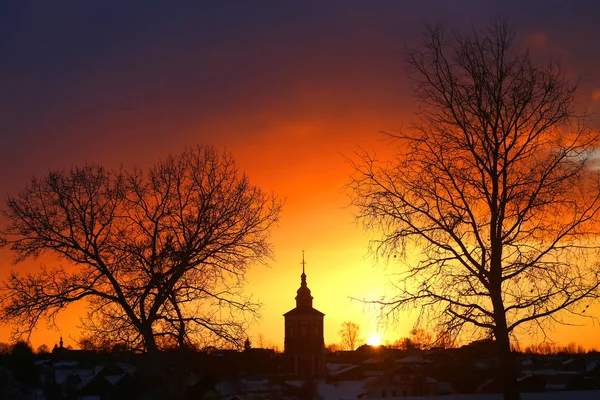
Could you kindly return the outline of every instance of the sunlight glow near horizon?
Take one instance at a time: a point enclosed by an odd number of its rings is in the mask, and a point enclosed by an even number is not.
[[[367,340],[367,345],[374,346],[380,346],[381,344],[381,335],[377,334],[372,334],[374,335],[370,335]]]

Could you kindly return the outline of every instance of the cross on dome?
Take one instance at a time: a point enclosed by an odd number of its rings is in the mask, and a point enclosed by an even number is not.
[[[300,287],[297,291],[296,302],[298,307],[307,307],[312,308],[312,303],[313,297],[311,296],[311,292],[307,285],[306,279],[305,266],[306,262],[305,261],[305,253],[303,249],[302,254],[302,260],[301,264],[302,266],[301,283]]]
[[[301,263],[302,267],[302,271],[301,278],[303,283],[305,284],[306,282],[305,265],[305,252],[306,251],[302,250],[302,261]]]

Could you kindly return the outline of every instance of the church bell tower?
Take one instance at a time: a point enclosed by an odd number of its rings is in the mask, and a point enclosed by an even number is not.
[[[287,372],[297,375],[307,376],[323,374],[325,369],[324,364],[324,341],[323,326],[324,314],[312,307],[313,299],[311,292],[307,285],[304,255],[303,251],[301,282],[296,297],[296,307],[284,314],[285,326],[284,355],[286,360]]]

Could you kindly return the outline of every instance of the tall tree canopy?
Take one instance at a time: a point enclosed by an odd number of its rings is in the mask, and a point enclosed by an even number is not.
[[[575,87],[556,63],[536,65],[528,53],[514,43],[514,35],[504,22],[497,22],[488,29],[447,37],[441,27],[431,27],[424,36],[421,47],[409,51],[407,59],[420,107],[415,124],[410,129],[391,135],[398,146],[394,159],[383,162],[366,153],[355,165],[355,173],[350,185],[359,220],[380,235],[373,243],[375,251],[385,256],[405,256],[396,294],[382,303],[385,314],[415,307],[422,308],[424,319],[438,324],[441,331],[465,332],[467,327],[493,334],[500,350],[506,398],[518,398],[510,357],[510,337],[521,329],[544,328],[551,322],[561,321],[561,313],[585,313],[586,301],[596,297],[599,283],[599,271],[596,259],[598,246],[599,172],[592,159],[600,137],[587,126],[585,117],[577,114],[574,107]]]
[[[350,321],[344,321],[339,331],[338,332],[340,336],[341,340],[341,348],[345,350],[355,350],[359,343],[359,341],[363,340],[360,335],[360,325]]]
[[[282,203],[276,196],[266,194],[239,172],[231,155],[208,146],[197,146],[159,162],[146,171],[138,169],[112,171],[98,165],[87,165],[66,171],[54,171],[40,178],[32,178],[28,185],[15,196],[9,196],[5,212],[7,224],[2,230],[2,244],[15,252],[15,263],[47,253],[67,262],[65,266],[54,265],[34,273],[12,273],[1,289],[1,319],[16,326],[16,334],[29,333],[42,318],[52,322],[57,313],[71,303],[86,299],[90,312],[83,324],[92,334],[147,351],[155,351],[164,343],[185,346],[204,341],[224,340],[239,346],[245,336],[245,323],[258,312],[258,306],[242,290],[246,271],[253,262],[264,263],[270,257],[269,230],[277,222]]]

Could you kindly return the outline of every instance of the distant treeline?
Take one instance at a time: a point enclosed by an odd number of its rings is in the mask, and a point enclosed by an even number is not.
[[[571,341],[570,343],[563,345],[556,343],[543,343],[527,345],[526,347],[522,347],[517,344],[512,344],[512,350],[519,353],[526,354],[551,355],[564,355],[562,354],[578,355],[590,353],[597,353],[598,349],[594,347],[587,348],[580,344]]]
[[[600,351],[595,347],[586,347],[581,344],[571,342],[565,345],[557,343],[544,343],[532,344],[525,346],[521,346],[517,343],[512,345],[512,351],[516,353],[536,355],[581,355],[591,353],[597,353]],[[44,343],[35,349],[27,341],[18,341],[13,343],[0,342],[0,355],[7,354],[12,354],[15,348],[22,349],[26,348],[30,353],[41,355],[50,353],[59,346],[55,345],[52,349]],[[93,346],[91,342],[83,340],[74,348],[69,345],[64,348],[68,350],[81,350],[94,351],[100,353],[117,353],[131,351],[121,343],[104,343],[100,346]],[[445,349],[457,348],[457,346],[426,346],[421,343],[417,342],[411,345],[411,342],[406,340],[408,338],[403,338],[391,343],[382,346],[391,349],[395,349],[407,351],[424,351],[432,349],[440,350]],[[201,349],[195,348],[187,349],[192,351],[199,352],[231,351],[235,352],[236,350],[232,348],[218,348],[210,346]],[[262,347],[260,342],[257,349],[269,350],[276,354],[281,352],[277,346],[270,345]],[[326,345],[326,349],[333,352],[343,349],[337,344]],[[174,350],[174,348],[166,348],[162,350]],[[247,346],[244,350],[248,350],[251,346]],[[478,342],[485,342],[488,340],[483,340]]]

